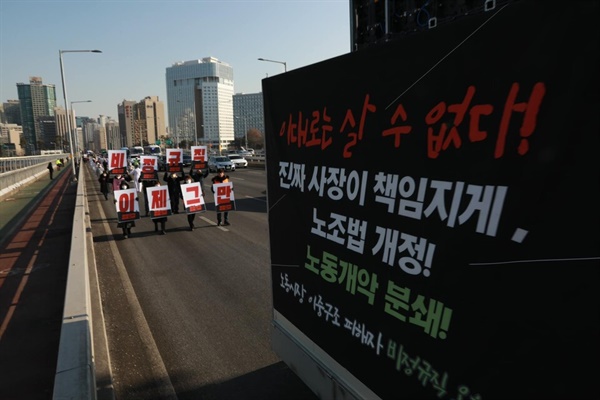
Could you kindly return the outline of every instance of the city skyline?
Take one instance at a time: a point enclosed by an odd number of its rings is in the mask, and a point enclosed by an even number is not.
[[[17,99],[17,83],[27,83],[31,76],[40,76],[46,84],[56,85],[58,106],[64,107],[59,60],[59,50],[101,50],[102,53],[63,54],[65,81],[69,102],[90,99],[90,103],[76,104],[75,114],[96,118],[101,115],[117,119],[117,105],[125,100],[139,101],[148,96],[158,96],[166,105],[166,69],[179,62],[213,56],[231,65],[234,71],[234,94],[262,92],[261,80],[266,77],[290,71],[350,52],[349,2],[342,0],[316,1],[197,1],[153,2],[132,0],[119,2],[97,0],[78,2],[51,1],[47,2],[0,0],[0,98],[2,102]],[[275,61],[261,61],[257,58]]]

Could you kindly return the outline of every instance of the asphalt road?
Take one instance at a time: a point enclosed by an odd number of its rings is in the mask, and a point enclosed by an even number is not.
[[[107,334],[115,397],[119,399],[317,399],[314,393],[271,351],[270,336],[272,313],[270,263],[266,206],[266,174],[264,170],[248,168],[231,173],[236,201],[236,210],[230,213],[231,226],[217,227],[212,194],[208,185],[212,174],[205,180],[204,188],[208,211],[197,215],[194,232],[189,230],[185,213],[169,216],[166,235],[157,235],[150,219],[145,217],[137,221],[129,239],[123,239],[117,225],[115,208],[110,196],[107,202],[100,193],[95,175],[86,167],[87,190],[99,284]]]

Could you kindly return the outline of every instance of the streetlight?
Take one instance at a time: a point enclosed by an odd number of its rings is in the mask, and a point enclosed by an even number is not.
[[[63,53],[83,52],[102,53],[102,51],[98,50],[59,50],[59,56],[61,72],[62,87],[63,91],[64,101],[67,117],[67,128],[69,136],[71,159],[74,180],[76,181],[76,173],[74,156],[73,149],[73,144],[71,126],[71,119],[69,115],[69,104],[67,100],[67,94],[64,74],[63,61]]]
[[[286,62],[282,61],[270,60],[271,59],[258,58],[258,60],[263,61],[276,63],[283,64],[284,66],[284,72],[287,72],[287,66]]]
[[[75,147],[78,152],[79,152],[78,140],[77,135],[77,130],[75,118],[73,108],[73,104],[78,103],[88,103],[93,101],[91,100],[85,100],[83,101],[71,101],[70,103],[71,107],[71,111],[73,112],[72,118],[73,116],[73,120],[74,130],[73,128],[74,133],[73,133],[75,140]]]

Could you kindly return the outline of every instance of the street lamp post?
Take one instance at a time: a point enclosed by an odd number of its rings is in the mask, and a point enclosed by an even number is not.
[[[73,114],[72,116],[73,120],[73,133],[76,151],[78,152],[80,151],[78,143],[77,132],[76,122],[73,109],[73,104],[78,103],[88,103],[93,101],[91,100],[85,100],[81,101],[71,101],[70,103],[70,107]]]
[[[66,89],[64,69],[63,64],[63,53],[86,52],[99,53],[103,52],[99,50],[59,50],[59,56],[63,94],[66,111],[67,121],[67,128],[69,136],[70,148],[71,159],[73,175],[73,178],[76,182],[76,173],[74,156],[73,149],[73,143],[71,127],[71,118],[69,114],[69,104],[67,100],[67,93]]]
[[[270,62],[282,64],[284,65],[284,72],[287,72],[287,65],[285,61],[279,61],[262,58],[258,58],[258,60],[268,62]]]

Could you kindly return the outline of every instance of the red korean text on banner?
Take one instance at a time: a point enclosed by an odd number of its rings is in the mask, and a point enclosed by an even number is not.
[[[139,209],[139,205],[136,190],[134,189],[127,189],[123,190],[117,190],[114,192],[115,194],[116,203],[115,203],[117,214],[117,218],[119,222],[126,222],[134,220],[140,219]]]
[[[206,211],[206,207],[201,187],[199,182],[194,182],[189,184],[182,184],[181,189],[186,213],[191,214]]]
[[[158,166],[158,158],[155,156],[141,156],[140,159],[141,165],[141,169],[142,172],[139,178],[143,181],[152,180],[158,180],[158,172],[157,174]]]
[[[191,146],[192,158],[192,169],[203,169],[207,168],[207,146]]]
[[[233,188],[233,184],[230,182],[225,182],[227,183],[214,184],[215,200],[215,207],[217,212],[231,211],[235,210],[235,201]]]
[[[166,162],[167,160],[166,167],[166,171],[170,173],[183,173],[183,168],[182,164],[183,160],[183,149],[167,149]]]
[[[108,153],[109,175],[121,175],[125,174],[126,170],[127,162],[127,158],[126,150],[109,150]]]
[[[146,188],[146,192],[149,199],[149,209],[151,218],[158,218],[168,216],[172,214],[168,189],[166,186],[158,186],[154,187],[150,187]]]

